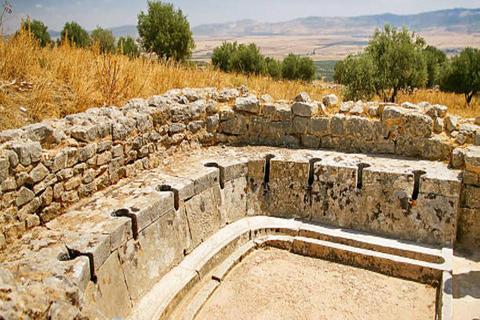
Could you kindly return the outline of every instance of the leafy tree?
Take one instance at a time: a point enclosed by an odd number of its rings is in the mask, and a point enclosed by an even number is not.
[[[74,44],[78,47],[85,47],[91,45],[91,39],[87,31],[81,27],[78,23],[72,21],[65,23],[64,27],[61,32],[60,37],[62,41],[64,40],[66,35],[70,44]]]
[[[299,59],[297,75],[297,78],[301,79],[305,81],[310,81],[314,79],[315,75],[315,70],[316,72],[314,61],[311,59],[307,57],[303,57]]]
[[[439,81],[441,66],[447,59],[446,54],[442,51],[433,46],[427,46],[424,51],[425,58],[427,69],[428,77],[426,86],[430,88],[434,86],[439,84]]]
[[[449,63],[444,64],[440,81],[441,90],[449,92],[453,92],[459,94],[464,94],[467,104],[469,105],[472,99],[480,90],[480,50],[473,48],[466,48],[461,51],[460,55],[453,57]]]
[[[356,57],[349,55],[342,63],[339,68],[336,68],[337,76],[341,78],[344,83],[346,84],[343,89],[343,95],[345,100],[370,100],[375,95],[375,87],[374,83],[375,75],[375,69],[374,62],[369,54],[363,53]]]
[[[267,69],[266,64],[264,58],[260,53],[258,47],[254,43],[248,44],[250,45],[240,44],[238,47],[233,53],[229,60],[230,70],[246,74],[265,74]]]
[[[345,66],[346,61],[342,60],[336,63],[334,67],[334,71],[333,78],[335,82],[339,83],[343,83],[343,77]]]
[[[315,65],[312,59],[305,57],[300,58],[300,57],[292,53],[291,53],[283,60],[282,71],[282,76],[284,79],[288,79],[292,80],[297,79],[301,79],[305,81],[310,81],[314,79],[315,73]]]
[[[422,54],[425,43],[424,39],[415,35],[415,33],[411,33],[404,27],[400,30],[393,28],[386,23],[384,30],[377,29],[365,50],[372,58],[375,66],[375,75],[374,80],[376,93],[385,101],[395,102],[396,96],[399,91],[411,87],[420,87],[425,85],[427,80],[427,70],[424,55]]]
[[[231,66],[230,60],[233,55],[238,49],[238,45],[236,41],[232,43],[227,42],[223,42],[221,46],[214,48],[211,58],[213,65],[217,67],[224,72],[228,72],[232,71]]]
[[[267,73],[274,79],[280,79],[282,75],[282,63],[279,61],[275,59],[270,57],[266,57],[265,60],[266,65],[267,69]]]
[[[34,38],[38,40],[40,45],[44,47],[51,44],[52,42],[50,34],[47,31],[48,27],[44,25],[44,23],[40,21],[36,20],[31,21],[23,22],[20,28],[30,33]],[[14,35],[18,35],[19,31],[16,31],[18,32]]]
[[[92,31],[91,36],[93,42],[98,42],[100,47],[100,51],[103,53],[110,53],[115,51],[115,43],[116,39],[111,30],[107,30],[97,26],[97,28],[96,29]]]
[[[133,38],[129,36],[125,37],[121,37],[118,39],[118,43],[117,45],[120,52],[126,55],[133,56],[138,56],[139,52],[138,47]]]
[[[290,53],[285,59],[284,57],[282,68],[282,78],[291,80],[296,79],[296,77],[298,66],[298,62],[299,58],[296,54]]]
[[[396,97],[399,91],[412,87],[419,87],[424,86],[427,82],[428,75],[424,52],[425,43],[424,39],[415,35],[415,33],[411,33],[404,27],[401,29],[392,28],[387,23],[382,31],[377,29],[365,50],[365,54],[360,54],[357,58],[351,57],[346,59],[359,59],[358,63],[367,63],[369,67],[362,67],[349,60],[350,68],[354,67],[367,73],[371,78],[369,83],[373,84],[375,94],[385,101],[395,102]],[[336,69],[335,79],[350,88],[351,93],[357,91],[362,92],[365,88],[355,88],[356,85],[364,84],[366,80],[364,73],[358,73],[357,76],[351,73],[346,78],[347,70],[347,61],[343,61]],[[368,58],[363,55],[368,55]]]
[[[157,54],[160,58],[169,59],[173,58],[177,61],[184,61],[191,56],[192,50],[195,46],[190,27],[189,22],[180,9],[174,10],[173,4],[153,1],[147,1],[148,5],[148,13],[141,11],[138,17],[138,30],[142,40],[142,44],[145,50],[151,50]]]

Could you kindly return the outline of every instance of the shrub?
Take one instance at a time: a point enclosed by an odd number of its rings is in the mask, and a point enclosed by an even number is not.
[[[100,27],[97,27],[96,29],[92,31],[91,36],[93,42],[98,42],[100,48],[100,52],[103,53],[110,53],[115,51],[115,43],[116,39],[111,30],[107,30]]]
[[[43,47],[52,44],[51,36],[50,35],[47,31],[48,27],[42,22],[37,20],[30,21],[24,22],[23,22],[20,28],[25,30],[29,32],[34,38],[38,40],[40,45]],[[16,37],[19,33],[19,32],[18,30],[15,35]]]
[[[117,45],[119,52],[129,56],[135,57],[139,55],[139,52],[138,47],[133,38],[129,36],[125,37],[120,37],[118,40]]]
[[[87,31],[81,27],[78,23],[72,21],[65,23],[64,27],[61,32],[60,37],[61,41],[65,41],[65,36],[70,44],[74,44],[78,47],[85,47],[91,45],[91,39]]]

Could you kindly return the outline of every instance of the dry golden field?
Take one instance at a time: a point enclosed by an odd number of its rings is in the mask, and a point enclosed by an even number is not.
[[[100,54],[97,47],[82,49],[65,45],[53,48],[40,48],[34,39],[26,32],[21,32],[19,36],[8,40],[0,37],[0,130],[19,127],[27,124],[41,121],[48,118],[58,118],[66,115],[83,111],[89,108],[110,105],[120,106],[132,98],[162,94],[169,89],[189,87],[207,87],[226,88],[238,87],[244,84],[255,94],[260,95],[268,93],[276,99],[293,99],[298,92],[306,91],[313,99],[321,100],[323,96],[332,92],[341,95],[338,89],[329,89],[317,84],[308,84],[297,81],[275,81],[268,77],[248,76],[223,73],[208,67],[202,69],[190,66],[179,65],[143,58],[131,58],[119,54],[111,55]],[[441,103],[450,106],[450,111],[465,117],[472,117],[479,113],[479,103],[476,99],[474,107],[466,108],[463,96],[450,94],[422,91],[412,96],[400,96],[401,101],[417,102],[426,100],[432,103]]]

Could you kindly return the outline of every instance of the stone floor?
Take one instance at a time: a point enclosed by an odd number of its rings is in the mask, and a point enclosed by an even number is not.
[[[196,320],[225,319],[258,319],[262,320],[279,319],[326,319],[330,320],[341,319],[390,319],[419,320],[435,318],[435,305],[436,289],[427,285],[388,276],[367,270],[294,254],[284,250],[266,248],[252,253],[228,274],[197,316]]]
[[[480,319],[480,251],[472,251],[464,249],[455,251],[453,263],[453,296],[454,300],[453,305],[454,320],[469,320]]]

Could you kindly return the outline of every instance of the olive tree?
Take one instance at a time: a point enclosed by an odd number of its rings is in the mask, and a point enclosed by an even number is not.
[[[347,59],[359,59],[358,63],[367,63],[369,67],[362,67],[350,61],[348,63],[353,64],[355,68],[359,68],[366,72],[374,89],[375,94],[385,101],[395,102],[397,95],[400,90],[404,90],[410,87],[421,87],[426,85],[428,76],[426,61],[423,52],[425,45],[424,39],[415,35],[415,33],[411,33],[404,27],[400,29],[394,28],[387,24],[383,30],[376,29],[374,34],[363,54],[361,54],[356,58],[350,57]],[[345,77],[346,67],[346,60],[336,68],[335,78],[348,87],[353,92],[357,89],[361,91],[365,88],[356,88],[356,85],[365,84],[365,74],[358,73],[356,76],[350,73],[350,77]],[[356,79],[358,77],[363,79]]]
[[[62,41],[66,38],[70,44],[74,44],[78,47],[85,47],[91,45],[91,39],[87,31],[83,28],[77,23],[72,21],[65,23],[64,27],[61,32],[60,37]]]
[[[177,61],[184,61],[191,56],[192,50],[195,46],[190,27],[189,22],[180,9],[175,10],[173,4],[154,1],[147,1],[148,10],[145,14],[142,10],[138,16],[138,29],[141,40],[141,44],[146,51],[152,51],[156,53],[160,59],[173,59]]]
[[[443,68],[440,80],[440,86],[441,90],[464,95],[467,103],[469,105],[472,99],[480,90],[480,50],[468,47],[468,48],[463,49],[459,55],[452,58],[449,63],[446,63]]]
[[[47,30],[48,28],[44,23],[38,20],[35,20],[31,21],[27,21],[22,23],[21,28],[22,29],[30,33],[34,38],[38,40],[40,46],[44,47],[48,45],[52,44],[51,36],[50,35]],[[17,30],[16,36],[19,32]]]
[[[103,53],[110,53],[115,51],[115,43],[116,39],[111,30],[107,30],[97,26],[97,28],[96,29],[92,31],[91,36],[93,42],[97,42],[98,43],[100,47],[100,51]]]
[[[118,40],[117,45],[119,52],[120,52],[126,55],[134,57],[139,55],[139,52],[138,47],[133,38],[129,36],[125,37],[120,37]]]

